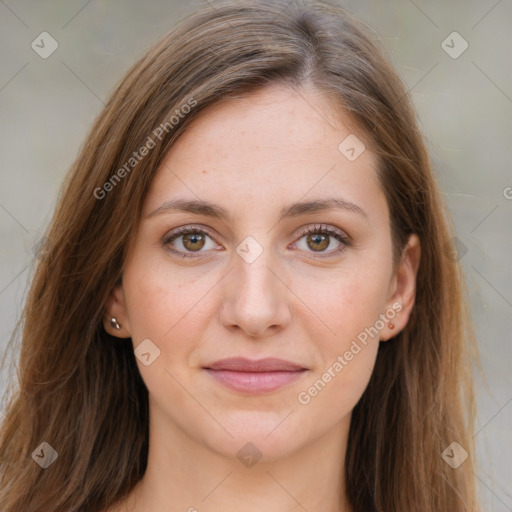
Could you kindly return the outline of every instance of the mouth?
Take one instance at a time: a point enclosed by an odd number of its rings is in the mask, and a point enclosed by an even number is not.
[[[233,358],[217,361],[202,368],[217,382],[228,388],[242,393],[251,394],[255,394],[275,391],[297,380],[309,371],[307,368],[299,364],[294,363],[285,360],[273,358],[269,358],[258,360],[251,360],[243,358]]]

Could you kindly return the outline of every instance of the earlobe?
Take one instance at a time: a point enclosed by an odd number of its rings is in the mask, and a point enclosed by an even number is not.
[[[386,316],[389,320],[381,331],[380,340],[386,341],[395,336],[407,326],[415,301],[417,275],[420,263],[421,249],[419,237],[415,234],[411,234],[405,248],[402,253],[401,261],[397,270],[392,280],[393,285],[390,290],[391,296],[388,302],[386,312]]]
[[[106,332],[114,337],[123,338],[130,338],[131,334],[126,306],[122,285],[117,285],[112,291],[105,304],[105,309],[103,317],[103,325]]]

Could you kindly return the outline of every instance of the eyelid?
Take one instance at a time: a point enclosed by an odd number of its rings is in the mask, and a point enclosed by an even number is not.
[[[352,242],[351,237],[344,231],[334,226],[326,224],[310,224],[300,229],[296,234],[296,236],[301,237],[307,234],[313,234],[317,231],[322,233],[326,232],[330,235],[334,237],[339,237],[349,246]],[[313,229],[310,227],[313,226]]]

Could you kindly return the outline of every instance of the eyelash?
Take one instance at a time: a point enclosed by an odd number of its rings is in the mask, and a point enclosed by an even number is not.
[[[351,239],[343,232],[331,227],[323,225],[317,225],[312,228],[309,226],[300,230],[298,234],[297,242],[306,235],[313,234],[324,234],[336,238],[341,244],[338,248],[328,251],[326,256],[320,252],[315,253],[314,259],[318,258],[323,259],[333,257],[342,253],[352,244]],[[162,244],[168,250],[179,257],[188,258],[193,258],[198,257],[199,253],[205,251],[199,251],[196,253],[184,253],[173,248],[169,243],[182,236],[188,234],[194,234],[198,233],[207,235],[211,238],[214,239],[210,231],[204,228],[197,228],[193,226],[185,226],[172,231],[166,234],[162,240]]]

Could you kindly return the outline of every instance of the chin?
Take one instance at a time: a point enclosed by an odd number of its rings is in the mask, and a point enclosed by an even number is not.
[[[228,420],[221,421],[231,435],[227,434],[222,428],[212,439],[211,432],[204,439],[211,449],[221,455],[229,458],[238,457],[242,462],[245,457],[261,458],[261,462],[272,462],[287,457],[307,442],[307,432],[294,424],[290,417],[286,418],[290,411],[278,415],[274,413],[250,412],[240,413]]]

